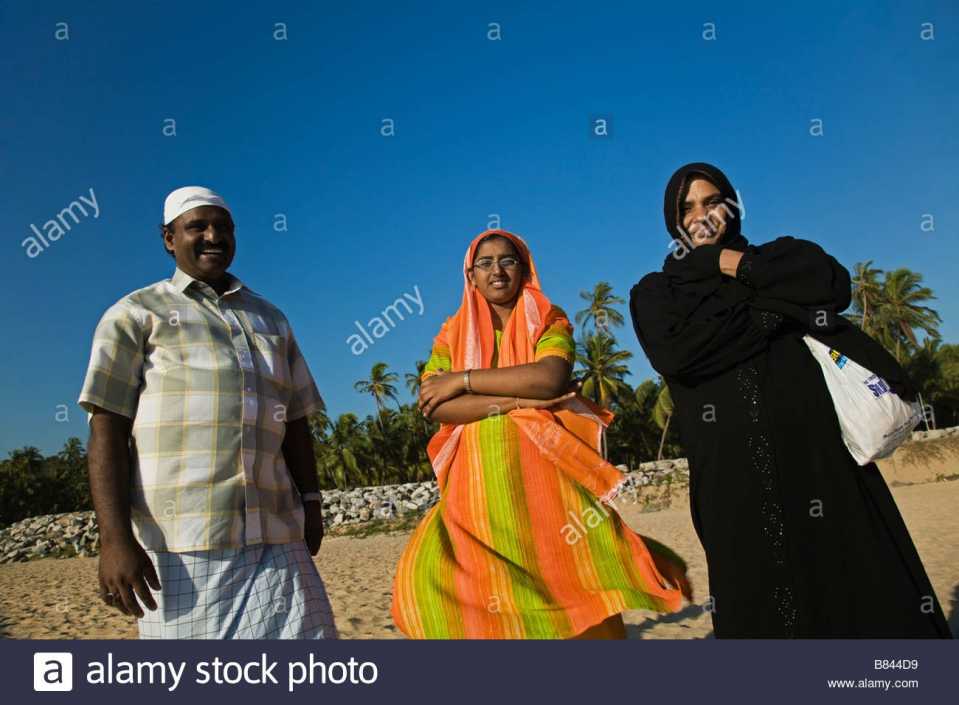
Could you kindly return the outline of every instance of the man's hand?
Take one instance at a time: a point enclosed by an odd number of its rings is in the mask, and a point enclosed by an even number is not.
[[[137,595],[148,609],[155,610],[157,606],[147,586],[160,590],[160,584],[154,567],[144,549],[134,538],[130,524],[130,485],[129,444],[132,419],[95,406],[90,423],[91,434],[88,446],[88,462],[90,485],[101,541],[98,575],[100,596],[107,604],[115,607],[127,615],[144,616]]]
[[[115,541],[108,541],[101,544],[98,573],[100,598],[107,604],[115,607],[126,615],[133,615],[140,619],[144,613],[137,600],[137,596],[150,611],[158,609],[156,603],[147,586],[159,591],[161,586],[152,562],[146,552],[132,535]]]
[[[324,529],[321,503],[316,501],[308,501],[304,503],[304,512],[305,522],[304,535],[310,554],[314,556],[317,555],[324,537]]]
[[[302,417],[286,423],[286,431],[282,449],[286,464],[300,497],[309,493],[314,493],[319,491],[316,465],[312,438],[307,417]],[[304,538],[311,555],[317,555],[324,533],[322,514],[322,503],[317,501],[306,501],[302,503],[304,510]]]

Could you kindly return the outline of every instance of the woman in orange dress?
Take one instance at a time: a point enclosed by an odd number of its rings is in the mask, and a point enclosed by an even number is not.
[[[552,305],[541,289],[532,256],[522,238],[500,229],[483,232],[470,243],[464,262],[464,291],[459,311],[443,324],[424,372],[419,403],[423,414],[442,423],[428,448],[441,495],[415,531],[400,560],[394,582],[392,615],[401,632],[412,638],[625,638],[622,611],[637,608],[669,613],[679,609],[683,595],[692,599],[683,561],[668,549],[631,531],[611,506],[624,476],[598,453],[603,431],[613,415],[568,390],[574,358],[573,330],[563,311]]]

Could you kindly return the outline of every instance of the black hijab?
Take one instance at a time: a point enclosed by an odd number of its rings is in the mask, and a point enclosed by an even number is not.
[[[643,278],[631,291],[630,306],[636,333],[653,366],[664,376],[678,375],[692,380],[718,373],[766,347],[766,336],[752,325],[749,303],[754,294],[747,286],[732,278],[723,276],[719,268],[719,253],[724,248],[746,251],[750,244],[741,233],[741,219],[736,192],[727,177],[716,167],[703,163],[692,163],[679,168],[669,180],[664,197],[664,217],[667,230],[673,237],[676,246],[664,261],[662,272],[654,272]],[[692,248],[687,234],[682,231],[679,209],[691,182],[697,177],[705,178],[716,186],[729,208],[726,229],[719,242]]]
[[[690,163],[677,170],[669,180],[664,197],[664,218],[667,230],[679,244],[665,260],[661,271],[648,274],[630,291],[630,309],[636,334],[653,367],[663,375],[692,385],[731,368],[768,348],[770,337],[788,332],[801,336],[807,332],[898,386],[905,378],[901,368],[887,351],[839,314],[849,305],[849,273],[815,243],[784,237],[759,247],[751,245],[741,232],[741,206],[735,189],[722,171],[707,163]],[[718,242],[693,248],[682,228],[679,209],[694,178],[704,178],[716,186],[728,207],[726,229]],[[719,258],[722,248],[744,252],[743,260],[762,268],[770,279],[793,285],[756,288],[720,272]],[[798,303],[808,286],[811,277],[828,275],[834,288],[820,301],[810,300]]]
[[[682,229],[679,209],[688,192],[691,182],[698,178],[706,179],[719,190],[730,216],[727,222],[726,230],[719,244],[730,249],[744,250],[748,243],[741,233],[741,216],[737,192],[722,171],[710,164],[698,162],[682,166],[671,177],[667,185],[664,197],[664,218],[668,232],[677,240],[682,240],[687,236]]]

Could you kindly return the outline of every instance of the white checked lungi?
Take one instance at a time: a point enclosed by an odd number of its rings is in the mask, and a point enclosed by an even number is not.
[[[144,608],[144,617],[138,621],[140,639],[306,639],[339,638],[324,584],[303,540],[284,544],[260,544],[247,547],[178,553],[148,551],[161,583],[161,591],[153,593],[159,607],[154,611]]]

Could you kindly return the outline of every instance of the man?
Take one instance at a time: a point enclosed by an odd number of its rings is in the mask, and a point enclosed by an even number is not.
[[[234,222],[224,199],[204,187],[183,187],[172,192],[165,200],[161,240],[177,265],[172,277],[127,295],[107,310],[96,329],[89,367],[78,403],[90,414],[89,479],[100,532],[99,582],[101,598],[127,615],[137,616],[140,638],[336,638],[336,630],[325,588],[311,557],[318,552],[323,536],[321,501],[307,416],[324,406],[285,315],[227,271],[235,255]]]

